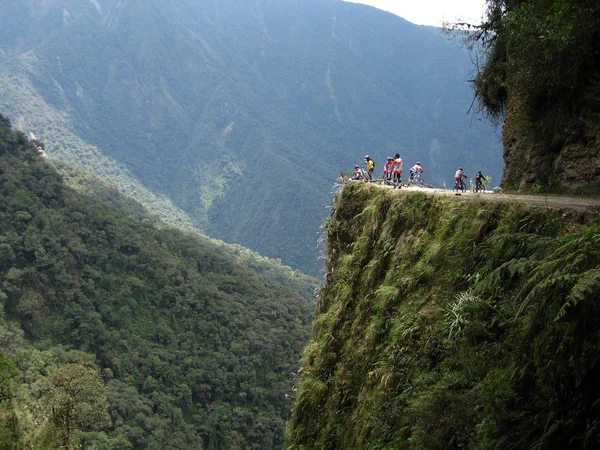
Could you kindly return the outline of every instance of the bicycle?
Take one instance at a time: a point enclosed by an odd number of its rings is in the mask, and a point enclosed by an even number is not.
[[[370,182],[373,181],[373,172],[369,170],[368,165],[366,162],[362,165],[366,167],[366,169],[362,169],[364,177],[366,182]]]
[[[476,182],[473,188],[474,193],[485,192],[485,184],[482,182],[478,180],[476,180]]]
[[[386,185],[392,185],[393,183],[393,174],[390,172],[383,171],[383,183]]]
[[[457,179],[454,184],[453,189],[456,193],[461,192],[465,192],[466,190],[466,186],[463,180],[461,179],[459,180]]]
[[[406,185],[407,187],[410,186],[416,186],[421,188],[425,186],[425,183],[421,176],[422,175],[418,172],[412,174],[411,175]]]

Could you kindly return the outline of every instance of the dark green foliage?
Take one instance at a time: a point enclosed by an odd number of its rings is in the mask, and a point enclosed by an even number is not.
[[[328,275],[315,324],[315,338],[305,350],[303,368],[299,376],[292,418],[287,430],[293,449],[399,448],[414,449],[597,448],[600,444],[598,403],[600,368],[600,225],[567,220],[558,212],[537,210],[509,202],[467,201],[415,193],[394,192],[355,183],[346,185],[339,196],[336,213],[326,225],[329,252]]]
[[[18,439],[19,433],[18,420],[15,412],[13,408],[12,380],[18,373],[15,363],[0,350],[0,449],[5,450],[18,449]],[[4,126],[2,123],[0,126]]]
[[[480,34],[489,52],[489,56],[476,81],[477,92],[487,110],[494,115],[502,111],[509,99],[508,94],[521,97],[530,117],[535,119],[545,114],[544,108],[553,107],[558,103],[566,111],[581,108],[589,93],[590,84],[595,82],[595,74],[598,68],[600,10],[597,2],[590,0],[516,0],[508,1],[488,0],[488,22],[481,26],[484,33]]]
[[[349,170],[369,152],[381,168],[386,157],[399,151],[408,165],[420,160],[424,164],[427,181],[439,186],[450,178],[458,166],[485,160],[481,170],[499,181],[502,167],[500,143],[491,126],[466,114],[473,99],[467,82],[473,66],[467,54],[429,27],[418,27],[390,14],[367,6],[334,0],[221,0],[135,1],[102,0],[99,12],[92,1],[74,4],[3,1],[0,6],[0,72],[0,107],[27,132],[32,131],[45,142],[50,155],[83,167],[119,185],[120,189],[176,225],[195,226],[210,236],[247,247],[313,275],[322,273],[316,247],[318,228],[330,199],[330,189],[340,170]]]
[[[261,277],[266,282],[290,287],[308,302],[312,302],[318,284],[318,280],[282,264],[281,260],[264,257],[240,245],[229,244],[200,235],[203,241],[212,243],[215,247],[231,256],[240,264],[250,269]],[[117,208],[127,210],[128,214],[141,220],[147,225],[151,223],[161,228],[166,226],[154,214],[150,214],[142,205],[119,192],[114,185],[109,184],[100,178],[77,168],[67,165],[56,160],[50,160],[63,177],[66,184],[89,196],[109,203]],[[197,230],[189,227],[188,232],[198,234]],[[0,265],[2,260],[2,248],[0,244]]]
[[[61,448],[73,448],[76,430],[89,429],[87,430],[107,428],[110,424],[106,408],[106,401],[103,381],[98,371],[79,364],[67,364],[52,371],[49,377],[46,397],[44,401],[48,408],[49,422]]]
[[[2,117],[0,135],[0,297],[6,321],[0,319],[0,342],[9,356],[14,354],[20,371],[18,408],[29,412],[23,416],[21,439],[34,448],[51,447],[78,441],[86,448],[281,448],[283,440],[282,428],[290,406],[285,399],[290,376],[309,331],[310,305],[292,289],[267,280],[287,276],[266,263],[260,276],[238,262],[243,257],[201,236],[158,226],[137,205],[105,193],[94,197],[82,195],[65,186],[59,173],[40,156],[22,134],[10,131],[8,122]],[[69,394],[57,388],[56,378],[84,368],[83,384],[95,392],[99,388],[96,368],[101,369],[110,418],[98,432],[91,429],[100,422],[87,396],[81,410],[71,409]],[[37,347],[26,350],[27,344],[14,329],[17,322]],[[32,406],[39,402],[54,405],[46,416]],[[46,396],[39,388],[41,380],[48,377],[52,388]],[[304,286],[304,279],[287,281],[290,286]],[[38,422],[25,420],[28,414],[39,414]],[[64,419],[73,412],[82,420]],[[35,423],[47,424],[36,433]]]
[[[596,164],[599,152],[598,126],[600,86],[597,74],[600,69],[600,4],[594,0],[488,0],[488,19],[472,37],[484,44],[485,60],[474,80],[475,91],[482,108],[496,119],[505,118],[504,136],[506,169],[504,175],[504,184],[509,188],[578,189],[589,187],[597,191],[600,185]],[[583,171],[581,164],[593,163]]]

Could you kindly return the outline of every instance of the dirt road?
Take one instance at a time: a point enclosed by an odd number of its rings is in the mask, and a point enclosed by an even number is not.
[[[556,209],[568,209],[583,212],[583,211],[596,214],[600,216],[600,198],[547,195],[530,195],[510,194],[486,192],[487,193],[474,193],[470,191],[457,195],[454,191],[440,188],[432,188],[404,187],[398,192],[404,192],[408,191],[412,192],[417,191],[433,195],[439,195],[455,197],[462,200],[468,200],[479,199],[489,201],[515,201],[524,203],[531,206],[543,208]],[[390,186],[380,185],[383,189],[394,189]]]

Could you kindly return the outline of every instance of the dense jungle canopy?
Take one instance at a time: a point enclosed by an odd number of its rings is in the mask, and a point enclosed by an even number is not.
[[[8,119],[0,116],[0,376],[0,449],[61,447],[172,449],[241,447],[246,448],[282,448],[284,423],[289,411],[289,381],[309,332],[310,302],[295,289],[271,281],[273,274],[248,269],[229,251],[204,237],[165,227],[134,202],[109,191],[93,196],[79,193],[65,185],[61,176],[22,133],[11,131]],[[291,280],[292,287],[305,283]]]

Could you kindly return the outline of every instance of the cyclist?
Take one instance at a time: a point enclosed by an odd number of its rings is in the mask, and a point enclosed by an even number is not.
[[[395,187],[401,188],[401,184],[402,166],[403,163],[401,158],[400,157],[399,153],[396,153],[395,156],[393,164],[393,180],[394,188],[397,188]]]
[[[355,165],[353,174],[352,175],[351,180],[361,180],[365,179],[364,172],[359,165]]]
[[[483,184],[484,181],[487,181],[487,178],[483,175],[481,171],[478,171],[475,177],[476,183],[476,192],[485,190],[485,188]]]
[[[416,164],[409,169],[410,171],[410,181],[412,182],[415,177],[415,175],[419,174],[419,175],[424,172],[424,170],[421,165],[420,162],[416,162]]]
[[[456,180],[455,184],[460,190],[464,190],[465,189],[465,185],[463,181],[463,178],[468,178],[468,177],[464,172],[462,167],[461,167],[456,171],[455,176],[455,180]]]
[[[394,159],[391,157],[387,157],[387,161],[384,165],[383,174],[384,172],[384,179],[387,183],[388,182],[392,180],[393,171]]]
[[[370,157],[371,156],[367,155],[365,157],[365,163],[367,167],[367,171],[368,179],[371,180],[372,180],[372,175],[375,167],[375,163],[374,162]]]

